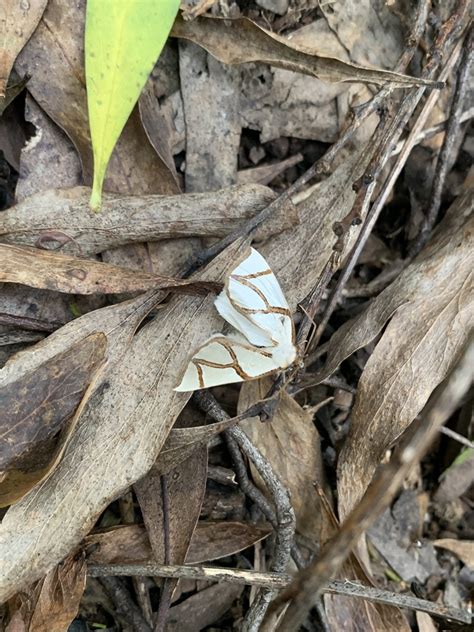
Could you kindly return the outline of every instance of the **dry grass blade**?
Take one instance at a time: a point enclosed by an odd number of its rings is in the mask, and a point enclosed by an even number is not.
[[[82,187],[67,189],[50,190],[33,195],[0,215],[0,241],[5,243],[22,244],[86,256],[129,243],[195,236],[212,237],[222,237],[267,206],[276,197],[271,190],[261,185],[240,185],[210,193],[175,196],[127,196],[104,194],[101,213],[92,214],[88,207],[90,189]],[[292,226],[297,220],[296,213],[290,204],[274,215],[268,227],[263,227],[257,237],[262,239]]]
[[[0,283],[17,283],[37,288],[75,294],[110,294],[125,292],[139,292],[151,289],[172,289],[188,294],[205,294],[219,289],[219,284],[203,283],[190,280],[169,278],[120,267],[93,260],[81,259],[30,247],[0,244]]]
[[[265,30],[246,18],[228,20],[203,17],[187,22],[178,17],[171,32],[172,36],[190,40],[204,48],[212,55],[224,63],[229,65],[253,62],[259,62],[305,74],[330,82],[351,81],[380,84],[391,83],[401,86],[429,85],[435,87],[443,87],[436,82],[413,77],[393,72],[362,67],[333,58],[318,55],[316,51],[297,48],[289,41]]]

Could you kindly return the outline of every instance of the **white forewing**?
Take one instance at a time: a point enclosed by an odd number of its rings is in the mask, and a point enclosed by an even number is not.
[[[294,327],[287,301],[275,276],[262,256],[252,248],[251,253],[232,272],[224,289],[215,301],[215,306],[222,317],[246,338],[217,335],[208,340],[193,356],[176,391],[189,391],[207,387],[253,379],[287,367],[293,363],[296,357],[296,348],[294,342]]]

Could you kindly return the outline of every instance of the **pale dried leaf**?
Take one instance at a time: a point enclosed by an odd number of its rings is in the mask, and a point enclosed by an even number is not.
[[[104,194],[101,212],[92,214],[88,206],[90,189],[82,187],[46,191],[33,196],[0,214],[0,242],[29,245],[73,254],[77,256],[86,256],[129,243],[135,242],[193,236],[222,237],[237,228],[240,223],[253,216],[275,199],[274,193],[268,188],[261,185],[240,185],[210,193],[173,196],[128,196]],[[296,222],[296,213],[290,203],[267,223],[256,236],[261,239],[290,227]]]
[[[36,288],[75,294],[111,294],[123,292],[139,292],[151,289],[170,288],[190,294],[205,294],[210,291],[218,289],[219,285],[203,284],[187,279],[174,279],[123,268],[98,261],[78,258],[26,246],[17,246],[0,244],[0,283],[17,283]]]
[[[426,613],[417,611],[415,614],[419,632],[437,632],[438,628],[435,624],[432,618]]]
[[[2,18],[0,24],[0,40],[2,44],[0,56],[0,101],[5,97],[7,84],[15,59],[34,31],[44,11],[47,4],[47,0],[31,0],[25,3],[19,2],[16,0],[3,0],[2,5]]]
[[[293,46],[291,41],[263,29],[247,18],[226,19],[203,17],[188,23],[178,16],[171,32],[172,36],[189,40],[198,44],[212,55],[224,63],[229,65],[253,62],[260,62],[316,77],[326,81],[354,81],[380,84],[391,83],[398,85],[433,85],[433,82],[388,71],[366,68],[332,58],[319,55],[313,48],[309,50]]]
[[[362,496],[386,450],[391,446],[422,409],[433,390],[446,376],[464,345],[473,327],[473,286],[472,271],[474,263],[473,232],[474,222],[472,192],[465,192],[453,205],[433,236],[429,245],[388,288],[379,295],[359,317],[340,328],[330,341],[327,365],[316,375],[321,381],[332,373],[345,358],[375,338],[391,316],[390,321],[369,360],[360,379],[350,432],[339,459],[339,509],[341,517],[345,517]]]
[[[321,513],[314,483],[323,484],[323,470],[319,435],[313,423],[311,414],[303,410],[286,392],[282,392],[276,411],[270,423],[259,423],[254,419],[245,420],[240,424],[253,443],[270,462],[275,473],[289,491],[296,518],[297,530],[308,538],[316,542],[320,540]],[[271,380],[266,379],[243,384],[239,400],[239,412],[244,411],[256,401],[263,399],[271,386]]]
[[[20,593],[11,600],[10,609],[10,620],[5,632],[65,632],[78,613],[81,598],[84,591],[86,579],[86,567],[84,557],[71,555],[46,574],[29,593]]]
[[[474,541],[464,540],[458,540],[447,538],[436,540],[432,543],[437,547],[442,548],[450,551],[456,555],[464,564],[474,570]]]

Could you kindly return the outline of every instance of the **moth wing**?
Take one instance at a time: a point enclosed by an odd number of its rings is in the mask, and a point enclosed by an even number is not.
[[[220,313],[236,328],[236,324],[221,312],[230,313],[229,304],[232,309],[231,317],[238,323],[237,329],[243,333],[254,344],[263,346],[257,339],[255,331],[259,331],[259,336],[266,346],[293,342],[294,330],[289,307],[278,281],[264,258],[255,249],[251,249],[250,255],[239,264],[232,272],[223,292],[219,297],[221,305]],[[224,294],[228,300],[221,298]],[[239,315],[238,319],[235,314]]]
[[[263,328],[256,323],[245,313],[236,309],[228,297],[226,287],[218,296],[214,303],[217,310],[222,317],[239,332],[246,337],[249,342],[258,347],[271,347],[274,343],[272,336],[267,329]]]
[[[251,306],[257,309],[265,309],[267,303],[275,307],[289,310],[289,306],[278,281],[264,257],[259,252],[252,248],[249,256],[245,259],[231,272],[229,284],[229,291],[231,299],[241,306],[246,307]],[[239,280],[234,277],[241,277]]]
[[[260,377],[279,369],[279,364],[272,355],[271,349],[261,349],[253,347],[238,339],[226,336],[214,336],[207,341],[195,352],[188,365],[181,381],[174,390],[180,392],[191,391],[224,384],[235,383]]]

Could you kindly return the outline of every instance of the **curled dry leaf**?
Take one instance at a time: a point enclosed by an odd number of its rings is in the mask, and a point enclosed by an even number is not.
[[[107,342],[105,334],[95,333],[74,344],[67,350],[48,360],[34,370],[0,388],[0,506],[6,506],[18,500],[47,474],[58,460],[74,427],[75,412],[104,360]]]
[[[313,423],[311,415],[303,410],[286,392],[282,392],[279,403],[271,423],[259,423],[254,419],[244,420],[240,425],[260,451],[270,462],[275,473],[289,491],[296,518],[298,531],[314,542],[320,542],[321,512],[319,506],[319,500],[314,487],[315,482],[322,486],[323,472],[319,435]],[[239,402],[239,411],[244,411],[255,402],[265,397],[271,385],[271,380],[267,379],[246,383],[242,387]]]
[[[9,602],[10,620],[5,632],[65,632],[78,613],[80,603],[85,586],[86,576],[86,568],[84,556],[71,555],[53,569],[34,587],[30,593],[19,593]]]
[[[186,557],[186,563],[197,564],[229,556],[246,549],[265,538],[272,532],[272,528],[265,524],[255,524],[233,521],[198,521],[192,537]],[[153,555],[146,529],[140,525],[127,525],[113,528],[107,531],[90,535],[84,539],[84,546],[87,553],[87,559],[89,564],[123,564],[144,563],[152,561]]]
[[[442,539],[436,540],[432,543],[437,547],[442,548],[450,551],[456,555],[465,565],[474,570],[474,541],[450,539],[446,539]]]
[[[0,282],[21,284],[37,288],[75,294],[104,294],[141,291],[152,289],[166,288],[192,294],[205,294],[219,289],[219,284],[204,283],[183,279],[175,279],[128,269],[93,260],[81,259],[26,246],[17,246],[0,244]]]
[[[305,74],[330,82],[349,81],[382,84],[390,83],[401,86],[429,85],[436,86],[436,82],[421,79],[393,72],[368,68],[345,62],[338,59],[322,56],[315,51],[294,46],[291,41],[263,29],[247,18],[229,19],[202,17],[192,21],[186,21],[178,16],[170,34],[175,37],[190,40],[207,50],[210,54],[224,63],[229,65],[253,62],[259,62]]]
[[[35,195],[0,214],[0,242],[29,245],[51,250],[59,250],[79,256],[86,256],[129,243],[191,236],[222,237],[232,231],[243,221],[253,216],[275,199],[275,194],[267,187],[260,185],[240,185],[209,193],[174,196],[125,196],[104,193],[101,214],[92,214],[88,206],[90,189],[82,187],[46,191]],[[290,227],[298,220],[295,208],[289,203],[268,222],[268,226],[262,227],[257,236],[260,240]]]
[[[2,5],[2,18],[0,22],[0,40],[2,44],[0,59],[0,102],[6,95],[6,90],[8,81],[15,59],[33,33],[44,11],[47,4],[47,0],[31,0],[25,3],[19,2],[16,0],[3,0]]]
[[[360,379],[350,432],[339,459],[339,510],[343,518],[359,501],[384,453],[410,424],[423,407],[433,390],[447,375],[474,326],[473,317],[474,293],[472,271],[474,264],[474,223],[472,191],[467,191],[453,204],[444,220],[437,228],[429,245],[386,290],[373,300],[365,312],[339,329],[329,342],[327,364],[316,376],[321,381],[331,374],[345,358],[374,339],[386,324],[391,319],[369,360]]]
[[[180,190],[180,179],[177,172],[172,151],[172,125],[171,116],[161,107],[158,96],[155,93],[155,81],[153,77],[149,77],[140,95],[138,105],[141,119],[144,129],[151,144],[160,158],[167,167],[177,186]]]
[[[186,297],[172,298],[165,309],[159,310],[156,316],[133,336],[137,325],[160,293],[156,292],[118,306],[97,311],[84,317],[84,325],[90,328],[109,315],[107,309],[114,309],[110,317],[117,322],[117,307],[122,318],[127,314],[124,324],[111,330],[107,328],[109,339],[108,361],[83,409],[75,431],[59,464],[45,482],[27,502],[21,500],[7,512],[0,526],[0,550],[4,571],[0,578],[0,600],[5,599],[24,585],[45,573],[75,546],[89,531],[100,513],[111,500],[121,495],[129,486],[148,472],[154,463],[177,416],[190,396],[174,392],[191,348],[196,348],[211,334],[222,328],[222,321],[214,313],[212,297]],[[243,253],[242,241],[238,241],[218,256],[200,276],[200,280],[223,280]],[[30,349],[17,358],[16,371],[35,363]],[[54,336],[54,344],[58,344],[59,329]],[[69,326],[69,334],[76,332]]]
[[[60,0],[50,0],[35,32],[18,57],[15,67],[20,73],[32,75],[27,87],[38,103],[72,140],[81,157],[84,179],[87,184],[92,183],[93,163],[87,108],[84,66],[84,28],[86,0],[65,3]],[[178,191],[174,178],[149,143],[140,121],[138,110],[134,109],[113,152],[104,188],[110,191],[139,194],[154,193],[172,194]]]

